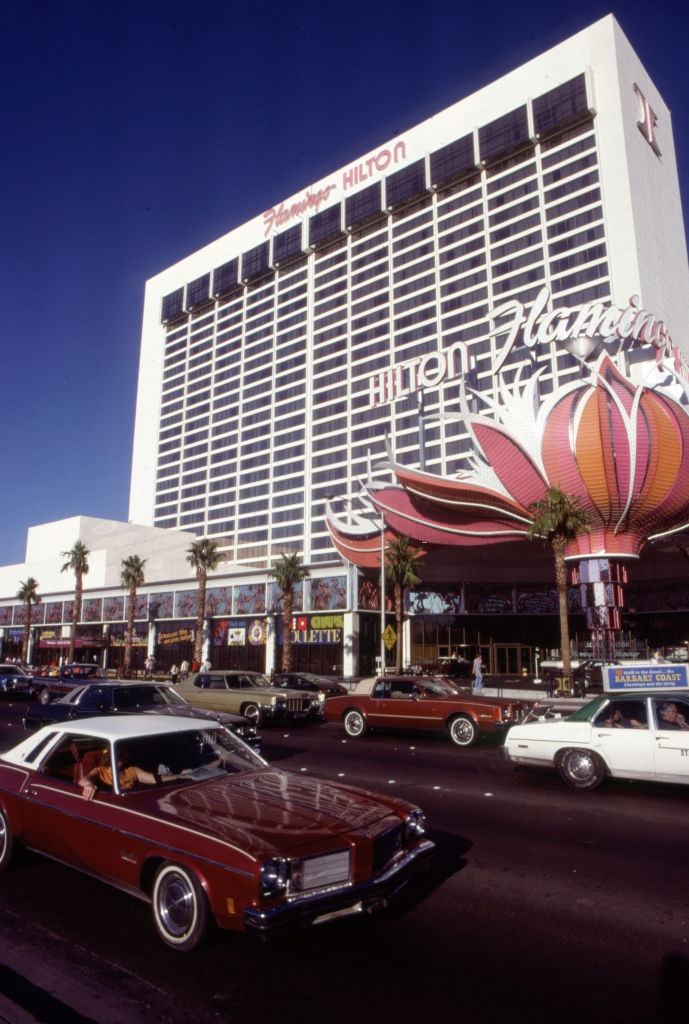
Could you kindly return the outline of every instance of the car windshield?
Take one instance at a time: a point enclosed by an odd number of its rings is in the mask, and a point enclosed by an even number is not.
[[[231,682],[231,686],[235,686],[239,685],[244,686],[248,685],[259,688],[271,687],[271,683],[268,677],[259,673],[251,675],[245,675],[241,677],[241,684],[234,678],[230,677]]]
[[[456,695],[459,691],[457,687],[447,679],[439,677],[424,679],[418,685],[428,692],[434,695]]]
[[[78,704],[83,694],[89,690],[89,687],[77,687],[65,695],[54,702],[56,704]]]
[[[264,766],[262,759],[223,728],[206,728],[118,741],[116,747],[123,763],[136,766],[161,778],[161,784],[187,782],[191,783],[248,771]]]

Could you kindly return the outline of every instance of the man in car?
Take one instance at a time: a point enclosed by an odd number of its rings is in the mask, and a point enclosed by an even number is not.
[[[684,716],[679,710],[676,703],[672,702],[662,702],[657,705],[658,713],[658,722],[659,728],[669,730],[689,730],[689,725]]]

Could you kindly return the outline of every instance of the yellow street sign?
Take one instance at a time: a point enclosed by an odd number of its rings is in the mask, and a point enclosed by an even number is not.
[[[388,624],[383,634],[383,641],[388,651],[390,651],[395,645],[397,641],[397,635],[395,630],[391,624]]]

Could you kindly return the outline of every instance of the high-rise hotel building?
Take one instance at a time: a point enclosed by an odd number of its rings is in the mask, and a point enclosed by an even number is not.
[[[582,373],[580,362],[565,347],[507,343],[498,310],[511,298],[529,308],[547,288],[547,309],[576,309],[593,300],[627,307],[631,295],[663,319],[680,345],[689,337],[689,277],[670,113],[612,15],[608,16],[553,49],[288,198],[271,197],[264,212],[149,280],[146,287],[129,519],[215,538],[230,560],[248,566],[267,566],[283,551],[297,551],[308,565],[338,561],[323,519],[326,495],[354,495],[360,478],[384,459],[387,433],[397,461],[447,475],[461,470],[471,442],[459,417],[459,378],[489,398],[502,381],[539,370],[540,396]],[[638,352],[617,354],[627,371]],[[419,418],[418,388],[423,396],[423,430]]]

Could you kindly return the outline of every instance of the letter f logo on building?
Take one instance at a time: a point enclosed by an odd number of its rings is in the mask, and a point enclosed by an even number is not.
[[[645,96],[635,82],[633,86],[640,103],[640,111],[641,119],[636,123],[639,129],[657,156],[661,157],[661,151],[655,135],[655,129],[658,123],[658,119]]]

